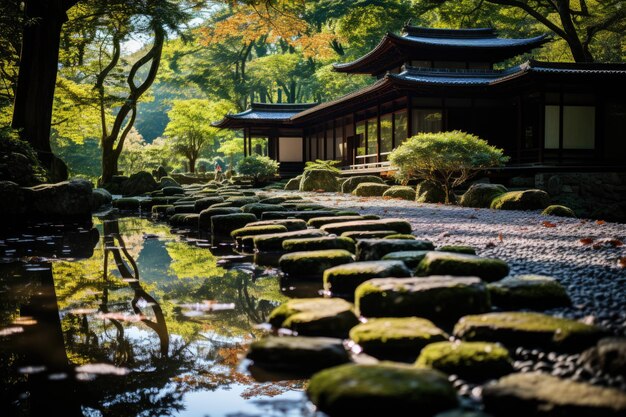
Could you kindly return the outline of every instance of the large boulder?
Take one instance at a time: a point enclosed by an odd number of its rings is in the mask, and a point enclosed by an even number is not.
[[[423,278],[393,279],[392,278],[374,279],[365,282],[358,287],[355,292],[355,300],[357,308],[360,314],[366,317],[422,317],[437,322],[450,323],[467,314],[480,313],[490,311],[490,306],[488,292],[485,285],[480,279],[473,277],[434,276]]]
[[[403,262],[397,261],[371,261],[369,262],[359,262],[336,266],[326,270],[323,275],[324,289],[331,292],[336,295],[352,297],[356,288],[361,284],[366,281],[373,278],[399,277],[410,277],[411,273],[405,266]]]
[[[476,276],[486,281],[490,282],[500,280],[509,274],[509,267],[507,263],[497,258],[485,258],[474,255],[446,252],[429,252],[416,268],[415,273],[418,276],[445,275],[462,276]]]
[[[338,338],[296,336],[292,337],[281,337],[269,336],[252,343],[247,354],[247,358],[253,361],[255,366],[272,371],[281,371],[306,376],[324,369],[350,362],[350,357],[343,344],[342,340]]]
[[[344,232],[351,231],[371,231],[392,230],[397,233],[406,234],[410,234],[412,230],[411,224],[404,220],[389,218],[390,219],[370,220],[363,220],[347,222],[327,224],[321,227],[320,229],[330,234],[335,234],[340,235]]]
[[[493,343],[479,342],[442,341],[428,345],[421,352],[415,365],[431,367],[450,375],[456,375],[464,379],[473,380],[483,380],[500,377],[513,371],[512,362],[508,350],[498,344]]]
[[[354,261],[354,256],[348,251],[341,249],[332,249],[328,250],[319,250],[294,252],[283,255],[279,260],[279,264],[282,271],[291,277],[321,277],[326,269],[339,265],[347,264]]]
[[[371,183],[360,183],[352,192],[353,195],[361,197],[367,197],[382,196],[390,187],[389,185],[377,183]]]
[[[384,198],[396,199],[400,199],[404,200],[413,201],[416,199],[416,192],[413,187],[405,186],[392,186],[383,193]]]
[[[299,189],[302,176],[297,176],[297,177],[289,179],[289,180],[285,185],[283,190],[298,191]]]
[[[513,191],[507,192],[495,198],[490,204],[490,208],[504,210],[542,210],[549,206],[550,202],[550,197],[544,190],[532,189],[531,190],[519,191]]]
[[[17,220],[13,217],[19,218],[30,210],[30,201],[28,198],[30,195],[28,189],[20,187],[17,183],[10,181],[0,181],[0,198],[2,202],[0,205],[0,222],[5,223]]]
[[[429,251],[434,250],[434,246],[432,242],[425,240],[395,239],[359,239],[356,245],[356,255],[358,261],[380,260],[385,255],[392,252],[407,251]]]
[[[584,352],[579,359],[580,364],[607,374],[617,376],[622,376],[626,375],[626,338],[611,337],[602,339],[593,347]]]
[[[131,175],[122,185],[121,190],[122,194],[126,196],[134,196],[141,195],[157,190],[159,187],[157,183],[151,174],[145,171],[141,171]]]
[[[564,287],[557,281],[553,278],[544,276],[532,275],[521,275],[523,276],[509,277],[497,282],[488,285],[492,304],[503,309],[530,309],[545,310],[553,308],[571,306],[571,301]]]
[[[92,212],[104,206],[110,205],[112,201],[112,196],[106,189],[102,188],[93,188],[91,207],[92,205]]]
[[[40,164],[35,151],[29,143],[18,139],[16,135],[8,134],[3,125],[0,131],[0,181],[9,181],[21,186],[33,186],[41,183],[47,180],[46,176],[46,172]]]
[[[616,417],[626,415],[626,393],[615,389],[595,386],[590,384],[561,379],[547,374],[539,373],[516,373],[502,378],[495,383],[486,385],[483,390],[482,395],[486,411],[498,416],[523,417]]]
[[[84,179],[74,179],[54,184],[44,184],[24,189],[26,190],[28,210],[25,212],[41,218],[86,218],[91,216],[93,196],[93,186],[91,182]]]
[[[364,183],[372,183],[385,184],[381,177],[372,175],[368,175],[364,176],[357,176],[351,177],[343,181],[341,185],[341,193],[352,193],[356,189],[359,184]]]
[[[339,190],[339,183],[337,179],[337,174],[333,171],[321,169],[312,169],[305,171],[299,185],[299,191],[313,191],[322,190],[328,192],[335,192]]]
[[[455,390],[444,374],[431,369],[423,369],[394,363],[382,363],[363,365],[349,364],[327,369],[314,375],[307,386],[307,395],[316,407],[330,417],[341,416],[379,416],[391,414],[396,417],[415,416],[431,416],[439,412],[456,407],[458,402]]]
[[[507,188],[499,184],[478,183],[470,186],[468,190],[463,195],[460,201],[460,205],[465,207],[484,208],[489,208],[493,199],[507,192]]]
[[[277,307],[272,311],[268,319],[269,323],[275,328],[286,328],[296,332],[300,335],[311,336],[320,336],[344,338],[348,336],[350,329],[359,323],[352,304],[344,300],[336,298],[313,298],[299,299],[291,299]]]
[[[574,211],[568,207],[561,205],[550,205],[543,210],[541,214],[544,215],[549,216],[564,217],[575,218],[577,217]]]
[[[152,173],[156,180],[160,180],[162,178],[167,176],[168,174],[166,169],[161,165],[159,165]]]
[[[426,180],[419,183],[416,188],[416,202],[423,203],[445,203],[445,192],[443,188],[437,183],[427,180]]]
[[[171,177],[167,176],[164,176],[159,179],[159,188],[164,189],[162,188],[169,187],[176,187],[180,188],[181,186],[178,182]]]
[[[365,353],[380,359],[388,359],[393,360],[406,359],[410,361],[415,360],[423,348],[432,343],[448,340],[448,336],[445,332],[437,327],[430,321],[422,318],[412,317],[405,318],[377,318],[371,319],[354,327],[350,331],[350,338],[362,348]]]
[[[538,313],[524,312],[502,312],[465,316],[454,326],[454,337],[470,341],[483,341],[498,342],[511,347],[521,346],[546,348],[561,351],[578,351],[590,347],[606,335],[606,331],[598,327],[573,320]]]

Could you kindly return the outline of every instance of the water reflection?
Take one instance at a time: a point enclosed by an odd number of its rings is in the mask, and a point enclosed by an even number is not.
[[[300,416],[309,415],[301,394],[302,381],[259,384],[238,366],[249,342],[260,335],[257,325],[264,322],[272,308],[285,299],[273,270],[257,268],[235,257],[223,263],[206,248],[206,242],[189,240],[170,231],[166,226],[135,218],[107,218],[96,222],[95,232],[102,236],[101,242],[85,239],[76,242],[82,249],[64,253],[85,254],[82,260],[57,251],[50,258],[12,257],[11,242],[2,241],[6,263],[0,266],[0,406],[4,415],[30,416],[53,412],[71,416],[119,416],[162,415],[209,416],[262,415]]]

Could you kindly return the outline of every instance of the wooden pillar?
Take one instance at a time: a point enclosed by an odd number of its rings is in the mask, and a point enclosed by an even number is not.
[[[327,126],[325,122],[323,125],[323,159],[326,160],[328,159],[327,154],[328,156],[327,143]]]
[[[347,157],[348,148],[347,150],[348,146],[347,147],[348,141],[346,135],[346,118],[342,118],[342,124],[341,122],[342,128],[342,146],[343,152],[342,159],[344,163],[348,161],[348,155]]]
[[[518,127],[517,132],[516,155],[517,163],[520,163],[521,159],[522,142],[525,132],[524,133],[523,119],[522,100],[521,95],[516,97],[517,111],[517,125]]]
[[[377,149],[376,162],[379,163],[381,162],[381,107],[380,102],[377,106]]]
[[[356,162],[356,157],[357,141],[358,139],[356,125],[357,124],[356,119],[356,113],[353,113],[353,134],[352,149],[350,150],[351,154],[351,165],[354,165]]]
[[[336,119],[333,119],[332,125],[333,135],[333,139],[332,143],[333,145],[332,154],[333,158],[331,159],[335,160],[337,159],[336,150],[337,146],[336,141],[336,128],[337,126]]]
[[[413,134],[413,121],[412,112],[413,108],[412,103],[412,97],[409,95],[407,95],[407,138],[409,138],[414,135]]]
[[[246,157],[248,156],[247,149],[247,131],[245,127],[243,130],[243,141],[244,157]]]
[[[541,96],[539,112],[538,117],[539,115],[539,120],[538,127],[539,131],[537,132],[539,144],[539,162],[544,163],[545,134],[545,106],[546,102],[545,97],[545,92],[541,92]]]
[[[563,108],[564,94],[561,86],[561,90],[559,96],[559,138],[558,161],[560,165],[562,163],[563,155],[564,136],[563,138],[564,119]]]

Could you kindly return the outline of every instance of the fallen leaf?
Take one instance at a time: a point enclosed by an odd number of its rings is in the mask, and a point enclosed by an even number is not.
[[[585,238],[580,239],[580,243],[584,245],[589,245],[593,243],[594,241],[595,240],[589,237],[587,237]]]
[[[610,245],[614,247],[620,247],[624,245],[624,244],[621,240],[617,239],[610,239],[606,242]]]
[[[323,193],[326,191],[323,189],[317,189],[315,190],[314,191],[314,192],[319,193]]]
[[[626,268],[626,257],[620,257],[617,262],[618,266],[621,268]]]
[[[601,225],[607,224],[606,223],[606,221],[602,220],[596,220],[596,224]]]
[[[503,242],[503,234],[500,232],[498,235],[498,240],[501,242]]]
[[[487,248],[492,248],[496,246],[497,245],[493,242],[489,242],[484,246]]]
[[[543,221],[542,224],[544,227],[551,228],[555,228],[556,226],[557,225],[548,221]]]
[[[592,248],[596,250],[602,249],[603,245],[600,243],[595,243],[597,244],[593,244]]]

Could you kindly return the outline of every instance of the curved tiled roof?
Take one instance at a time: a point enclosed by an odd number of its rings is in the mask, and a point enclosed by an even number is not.
[[[257,121],[255,122],[280,123],[288,120],[293,116],[307,109],[317,105],[319,103],[252,103],[250,108],[242,112],[235,114],[228,114],[221,121],[212,123],[212,127],[231,128],[243,127],[242,122],[247,126],[250,122]]]

